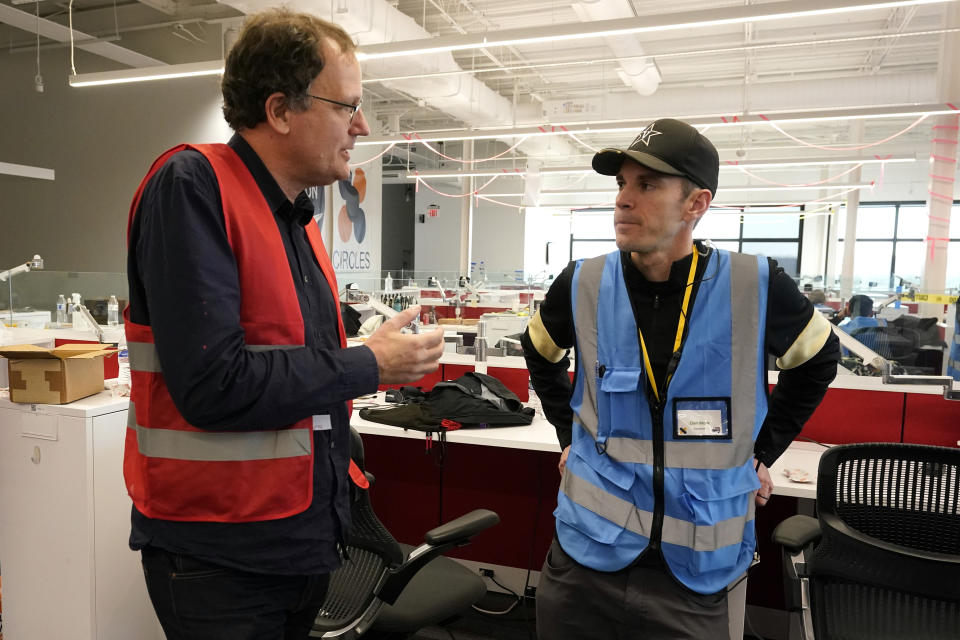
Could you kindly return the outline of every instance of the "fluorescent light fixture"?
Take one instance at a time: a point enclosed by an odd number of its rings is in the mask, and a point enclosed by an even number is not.
[[[891,9],[906,6],[943,3],[953,0],[907,0],[868,2],[853,0],[788,0],[783,2],[712,9],[588,22],[503,30],[492,33],[465,34],[381,44],[365,47],[357,54],[360,61],[395,57],[429,55],[436,53],[545,42],[553,42],[656,32],[686,30],[708,27],[830,15],[862,11]]]
[[[749,186],[733,187],[719,186],[718,192],[728,193],[731,192],[758,192],[781,191],[814,190],[828,190],[859,189],[866,189],[875,187],[872,183],[861,183],[859,184],[819,185],[801,186]]]
[[[852,158],[823,160],[817,159],[790,161],[782,161],[776,160],[721,164],[720,169],[772,169],[786,167],[813,166],[823,166],[859,164],[913,163],[917,161],[916,156],[900,156],[902,157],[879,158],[874,157],[866,158]]]
[[[224,62],[219,60],[128,69],[113,71],[78,74],[69,76],[69,85],[73,87],[80,87],[117,84],[157,80],[214,75],[222,75],[224,68]]]
[[[869,189],[875,186],[871,183],[862,183],[858,184],[823,185],[807,186],[738,186],[728,187],[720,185],[717,193],[744,192],[767,192],[809,190],[836,190]],[[586,196],[606,198],[616,198],[617,192],[613,191],[591,191],[587,190],[575,191],[540,191],[540,197],[553,196],[557,197],[580,196]],[[477,195],[492,197],[521,197],[523,193],[487,193],[481,192]]]
[[[24,165],[2,162],[0,162],[0,174],[48,180],[55,180],[55,173],[53,169],[48,169]]]
[[[783,161],[775,159],[736,163],[732,162],[721,163],[720,170],[746,169],[776,169],[790,167],[846,165],[861,164],[913,163],[917,161],[916,156],[902,156],[886,158],[878,158],[874,156],[867,158],[854,157],[831,159],[814,158],[806,160],[795,160]],[[406,174],[405,178],[412,180],[421,179],[456,179],[468,177],[524,177],[527,172],[523,169],[503,169],[499,170],[461,172],[457,170],[445,170]],[[539,168],[540,176],[596,174],[592,168],[562,167],[556,168],[543,167]]]
[[[524,137],[536,137],[571,134],[582,135],[640,131],[652,121],[665,116],[661,114],[651,114],[646,118],[635,120],[621,120],[613,124],[608,121],[597,122],[555,123],[502,128],[417,132],[393,136],[372,136],[356,142],[356,146],[395,144],[415,144],[423,142],[509,139]],[[675,117],[703,130],[717,127],[764,126],[842,120],[867,120],[875,118],[913,118],[936,115],[956,115],[957,110],[946,103],[929,103],[920,105],[848,108],[829,110],[817,110],[771,114],[765,118],[758,115],[740,115],[736,121],[721,122],[721,114],[701,115],[678,115]]]
[[[435,171],[419,173],[409,173],[404,176],[408,179],[442,179],[470,177],[491,177],[495,176],[510,177],[524,177],[527,172],[523,169],[504,169],[500,170],[492,170],[480,172],[476,171],[461,172],[457,170],[443,171]],[[591,173],[595,173],[592,169],[571,167],[552,168],[543,167],[539,169],[541,175],[565,175]]]
[[[797,47],[804,47],[893,38],[919,37],[959,32],[960,27],[904,32],[835,38],[802,40],[783,43],[765,43],[706,49],[684,49],[639,55],[610,57],[587,60],[571,60],[556,62],[499,65],[476,69],[466,69],[377,77],[364,77],[362,84],[368,84],[407,80],[484,74],[537,69],[592,66],[602,64],[619,63],[636,60],[647,60],[710,55],[724,53],[734,53]],[[542,103],[543,99],[537,93],[530,93],[530,97]],[[23,50],[30,49],[24,46]]]

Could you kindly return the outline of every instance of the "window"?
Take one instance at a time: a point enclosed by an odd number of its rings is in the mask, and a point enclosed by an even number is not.
[[[708,239],[713,240],[717,245],[719,240],[733,240],[738,241],[740,236],[740,216],[739,212],[735,214],[713,212],[711,211],[701,218],[694,230],[693,234],[695,239]]]
[[[856,236],[858,240],[869,239],[893,239],[896,220],[896,206],[874,206],[860,205],[857,215]]]
[[[756,214],[744,216],[743,229],[743,238],[774,238],[797,239],[799,230],[799,215]]]
[[[916,286],[920,286],[926,258],[929,213],[926,203],[901,203],[879,204],[866,203],[859,206],[857,220],[857,232],[853,279],[854,289],[888,289],[898,285],[901,278]],[[949,248],[947,248],[946,288],[960,287],[960,206],[955,204],[951,211]],[[837,247],[837,262],[842,262],[846,210],[842,208],[839,213]],[[943,244],[938,242],[937,249],[943,248]]]

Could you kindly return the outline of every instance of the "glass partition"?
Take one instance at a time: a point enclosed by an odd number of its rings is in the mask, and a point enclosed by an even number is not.
[[[63,294],[68,300],[73,293],[79,294],[81,300],[100,324],[107,324],[107,303],[111,295],[116,295],[122,311],[126,303],[128,288],[126,274],[113,272],[84,272],[40,270],[15,275],[7,282],[0,284],[0,318],[6,325],[27,326],[44,329],[44,325],[56,322],[56,307],[58,296]]]

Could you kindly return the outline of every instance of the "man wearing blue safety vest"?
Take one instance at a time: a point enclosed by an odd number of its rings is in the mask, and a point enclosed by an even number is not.
[[[542,571],[537,601],[538,636],[551,639],[688,638],[700,640],[742,636],[743,600],[727,597],[741,582],[755,554],[754,509],[767,503],[773,486],[768,469],[800,431],[834,378],[840,349],[830,326],[773,260],[719,250],[692,238],[694,227],[710,206],[718,185],[718,154],[712,143],[689,124],[663,118],[646,127],[626,149],[603,149],[592,158],[595,171],[616,177],[619,188],[614,215],[617,252],[571,263],[555,281],[522,339],[531,379],[562,447],[555,537]],[[774,355],[781,370],[778,385],[767,397],[766,354]],[[567,350],[576,346],[575,384],[570,385]]]

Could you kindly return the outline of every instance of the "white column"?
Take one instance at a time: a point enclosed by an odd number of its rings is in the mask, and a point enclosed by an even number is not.
[[[460,275],[470,276],[470,269],[472,242],[474,205],[475,197],[469,196],[462,198],[459,249],[459,263]],[[463,143],[463,155],[466,160],[474,160],[473,140],[468,140]],[[473,194],[475,177],[464,177],[463,182],[464,194]],[[472,164],[465,164],[468,169],[472,168]]]
[[[943,292],[945,286],[947,254],[952,201],[956,192],[955,183],[957,164],[958,129],[960,119],[957,115],[942,115],[936,117],[931,130],[930,167],[928,186],[928,228],[925,241],[925,257],[922,281],[922,291],[932,293]],[[938,82],[938,94],[941,101],[960,106],[960,70],[955,62],[960,58],[960,35],[953,33],[943,35]],[[942,317],[943,305],[921,304],[919,311],[920,316]],[[949,25],[960,19],[960,7],[953,5],[948,8]]]

